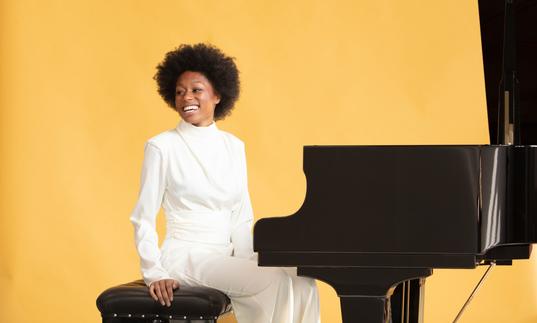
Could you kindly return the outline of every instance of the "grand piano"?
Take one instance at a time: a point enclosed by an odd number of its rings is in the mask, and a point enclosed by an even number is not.
[[[298,274],[321,280],[331,285],[340,297],[343,323],[422,322],[423,281],[437,268],[474,268],[481,265],[510,265],[513,260],[530,258],[532,244],[537,242],[537,145],[537,51],[537,0],[479,0],[479,8],[490,137],[491,145],[337,146],[304,146],[303,169],[308,183],[304,203],[296,213],[285,217],[263,218],[254,226],[254,250],[258,252],[260,266],[297,266]]]

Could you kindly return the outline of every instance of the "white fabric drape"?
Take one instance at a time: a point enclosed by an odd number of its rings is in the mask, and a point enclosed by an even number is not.
[[[296,276],[296,270],[278,268],[258,267],[252,247],[252,236],[253,214],[247,186],[247,176],[244,144],[237,137],[218,129],[214,121],[209,127],[198,127],[181,121],[176,129],[164,132],[152,138],[146,142],[139,197],[130,219],[135,229],[135,240],[144,280],[148,286],[158,280],[170,278],[178,280],[181,285],[197,286],[201,285],[219,289],[230,297],[237,320],[241,323],[319,323],[319,302],[317,290],[314,280]],[[154,222],[161,206],[165,211],[167,226],[166,237],[160,249]]]

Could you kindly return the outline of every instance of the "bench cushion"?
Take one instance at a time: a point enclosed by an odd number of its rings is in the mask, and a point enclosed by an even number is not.
[[[217,290],[206,287],[180,287],[174,291],[174,297],[170,307],[163,306],[149,295],[149,289],[142,280],[135,281],[110,288],[101,293],[97,299],[97,306],[103,317],[127,317],[148,318],[161,317],[173,319],[214,319],[230,311],[231,305],[229,298],[223,293]]]

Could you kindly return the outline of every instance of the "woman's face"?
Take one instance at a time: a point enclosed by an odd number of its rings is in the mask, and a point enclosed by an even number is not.
[[[176,84],[175,107],[182,119],[187,122],[196,126],[208,126],[213,122],[215,106],[220,102],[220,98],[213,88],[210,82],[202,73],[190,71],[185,71],[179,76]]]

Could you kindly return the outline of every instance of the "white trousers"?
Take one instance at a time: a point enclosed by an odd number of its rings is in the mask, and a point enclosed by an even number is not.
[[[314,279],[296,276],[296,268],[259,267],[256,260],[233,257],[226,251],[217,247],[213,248],[197,244],[195,245],[176,241],[175,243],[169,243],[163,250],[163,264],[173,278],[178,280],[180,285],[195,286],[207,286],[224,292],[231,300],[234,313],[238,323],[320,323],[320,314],[318,290]]]

